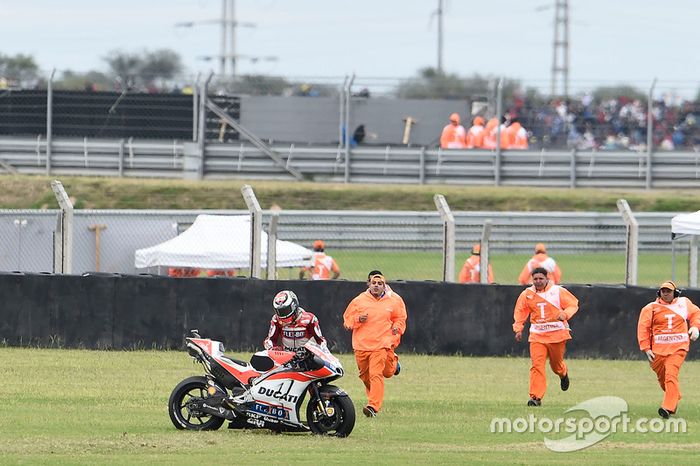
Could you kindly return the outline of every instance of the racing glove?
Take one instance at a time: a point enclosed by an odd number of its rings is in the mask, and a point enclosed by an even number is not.
[[[265,349],[268,350],[272,349],[274,345],[273,344],[271,340],[267,339],[265,339],[263,344]]]

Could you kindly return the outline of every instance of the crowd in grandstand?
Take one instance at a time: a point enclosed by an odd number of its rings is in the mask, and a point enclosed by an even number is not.
[[[548,104],[536,106],[524,99],[515,98],[512,105],[505,114],[508,121],[518,120],[528,130],[530,148],[575,148],[581,150],[646,150],[647,138],[647,103],[622,96],[601,101],[595,101],[589,93],[577,98],[552,100]],[[653,147],[658,150],[693,150],[700,145],[700,102],[685,101],[679,105],[671,105],[664,99],[652,101],[653,135]]]
[[[583,150],[646,150],[647,140],[647,104],[639,100],[622,97],[597,102],[587,93],[575,99],[555,99],[544,105],[535,105],[526,99],[514,98],[511,105],[504,114],[500,129],[501,149],[546,149],[565,148]],[[656,150],[693,150],[700,145],[700,102],[684,102],[680,105],[669,105],[664,99],[652,101],[653,135],[653,145]],[[484,117],[475,116],[469,129],[460,126],[460,116],[455,113],[450,116],[450,123],[443,130],[440,142],[441,148],[478,149],[494,149],[498,130],[498,119],[492,118],[484,126]]]

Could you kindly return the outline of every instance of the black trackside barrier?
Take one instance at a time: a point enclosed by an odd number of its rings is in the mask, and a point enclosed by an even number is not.
[[[228,351],[249,351],[260,349],[269,327],[274,294],[283,289],[291,289],[299,296],[302,307],[316,315],[332,351],[351,352],[351,333],[342,327],[342,315],[348,303],[367,288],[364,282],[332,281],[271,281],[235,278],[174,279],[160,276],[107,274],[69,275],[0,273],[0,343],[12,346],[133,349],[146,348],[183,348],[184,337],[190,329],[197,328],[203,336],[223,341]],[[408,309],[408,328],[398,352],[495,356],[528,354],[527,331],[523,335],[524,343],[514,342],[512,327],[513,306],[523,287],[507,285],[466,285],[432,282],[390,282],[390,286],[403,297]],[[575,357],[642,358],[635,337],[640,309],[656,297],[654,288],[596,285],[566,287],[580,299],[580,310],[570,322],[573,339],[567,346],[567,355]],[[682,294],[700,304],[700,290],[693,289]],[[698,344],[691,344],[689,358],[696,357]]]

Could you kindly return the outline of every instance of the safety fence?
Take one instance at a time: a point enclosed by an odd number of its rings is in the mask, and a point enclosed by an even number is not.
[[[480,243],[486,221],[493,222],[488,246],[497,283],[516,283],[521,268],[534,252],[534,245],[542,241],[563,270],[563,280],[567,283],[626,283],[626,263],[627,227],[619,213],[564,212],[454,212],[454,282],[474,243]],[[445,223],[437,212],[343,211],[280,211],[276,227],[278,239],[293,242],[310,250],[314,240],[323,239],[327,253],[336,259],[341,269],[341,279],[364,280],[368,271],[377,267],[393,279],[443,281],[443,260],[445,256]],[[229,215],[248,215],[247,211],[78,210],[74,211],[72,234],[72,273],[104,272],[133,274],[142,273],[167,274],[167,267],[135,268],[135,251],[171,240],[189,228],[200,214]],[[55,242],[61,210],[0,210],[0,271],[51,272],[55,270]],[[639,284],[654,284],[672,276],[684,284],[689,281],[687,255],[690,249],[688,241],[671,241],[670,222],[675,213],[636,213],[635,217],[639,225]],[[281,279],[298,279],[299,267],[279,269],[276,276]],[[269,232],[273,211],[262,211],[262,229]],[[236,272],[247,277],[251,272],[246,266]]]

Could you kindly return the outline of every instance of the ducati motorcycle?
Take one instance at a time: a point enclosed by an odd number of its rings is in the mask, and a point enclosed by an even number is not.
[[[186,337],[186,345],[189,355],[203,366],[205,375],[190,377],[180,382],[173,390],[168,403],[170,419],[176,428],[192,430],[215,430],[221,427],[225,421],[229,421],[229,428],[260,428],[283,432],[307,432],[345,437],[351,433],[355,423],[355,411],[352,401],[344,390],[329,383],[344,375],[343,364],[325,348],[311,340],[295,352],[275,349],[259,351],[252,356],[250,363],[225,356],[222,342],[201,337],[195,329],[190,337]],[[300,414],[308,395],[303,421]]]

